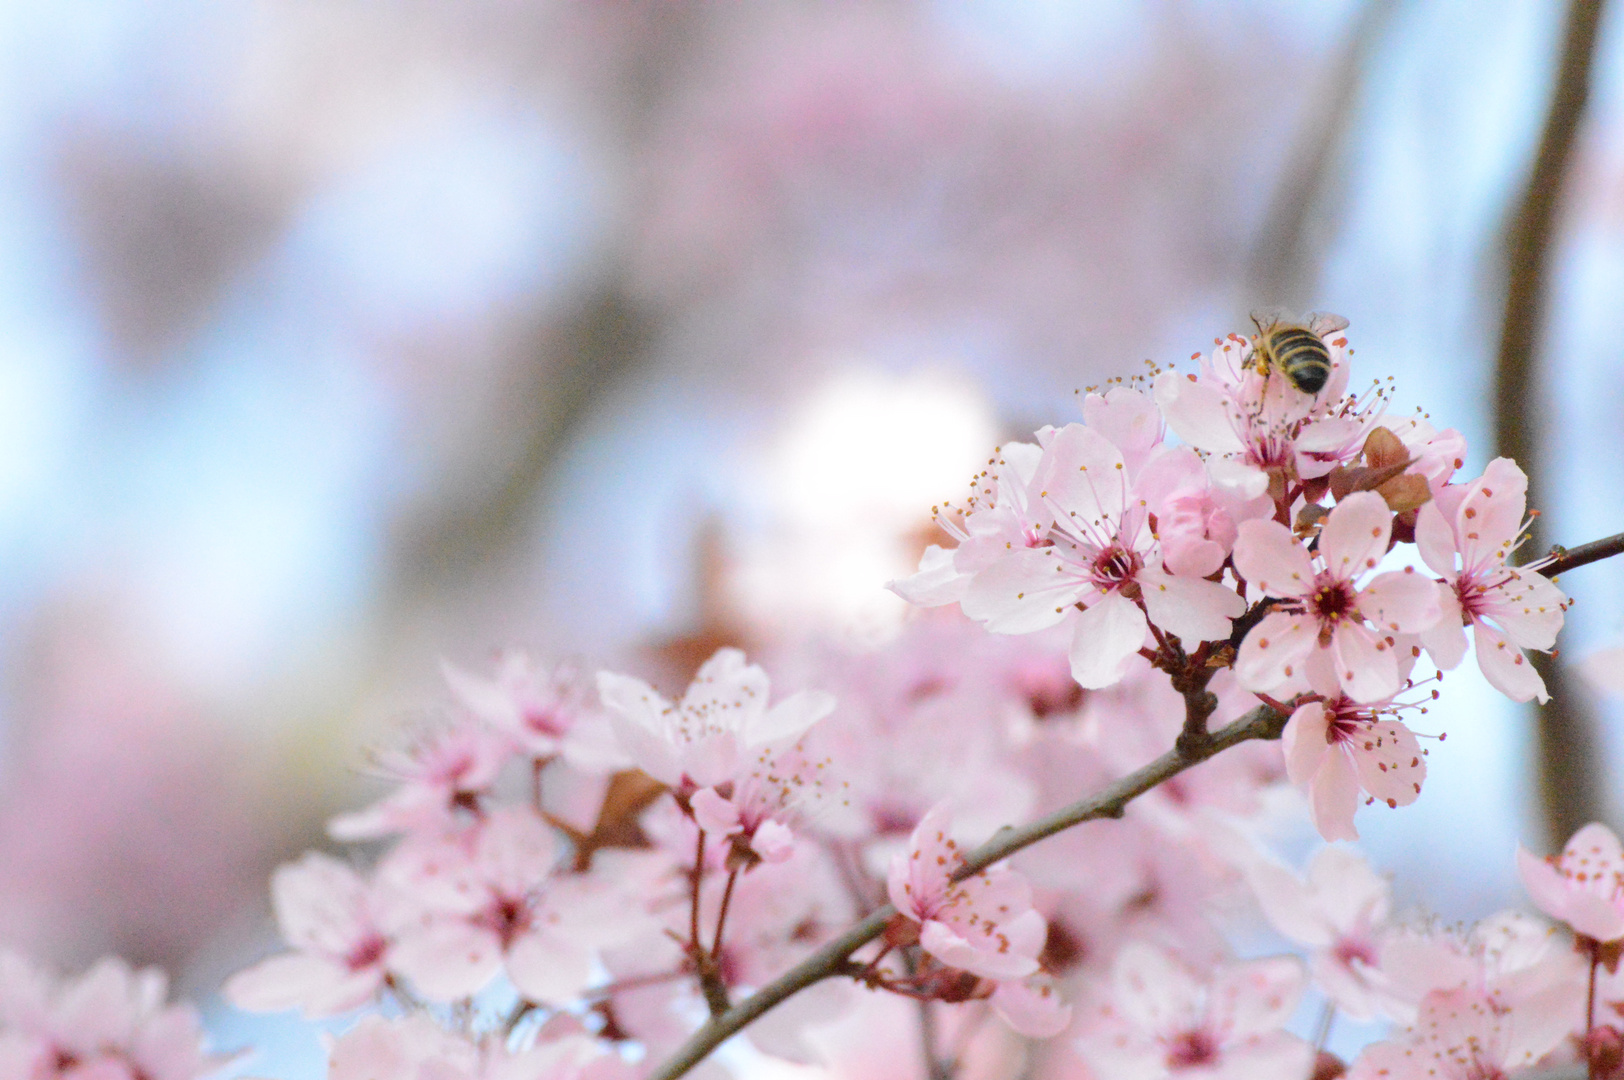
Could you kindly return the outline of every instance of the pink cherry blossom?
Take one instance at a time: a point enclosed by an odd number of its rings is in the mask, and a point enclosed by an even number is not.
[[[1478,664],[1491,685],[1516,701],[1549,700],[1542,679],[1527,661],[1523,649],[1551,649],[1561,628],[1568,602],[1559,587],[1537,572],[1539,563],[1513,568],[1506,561],[1516,548],[1525,525],[1527,477],[1509,458],[1496,458],[1476,482],[1448,487],[1418,511],[1415,540],[1426,565],[1441,576],[1442,619],[1422,636],[1434,661],[1447,670],[1458,664],[1466,649],[1465,626],[1471,626]]]
[[[1053,980],[1046,975],[1040,973],[1018,980],[1001,980],[988,1001],[1001,1018],[1017,1033],[1035,1039],[1047,1039],[1058,1035],[1070,1025],[1073,1013],[1071,1006],[1063,1001]]]
[[[620,764],[596,700],[595,689],[574,667],[565,664],[549,671],[541,667],[523,650],[509,648],[498,654],[495,676],[488,678],[469,672],[449,663],[442,663],[443,676],[461,704],[477,718],[513,739],[522,753],[544,759],[564,755],[574,767],[592,772],[606,771]]]
[[[1392,991],[1380,966],[1380,945],[1389,928],[1390,886],[1355,850],[1332,844],[1321,849],[1311,861],[1303,878],[1271,860],[1260,858],[1246,865],[1247,878],[1269,923],[1288,938],[1311,949],[1311,971],[1316,985],[1349,1017],[1364,1021],[1380,1013],[1396,1017],[1404,1015],[1402,1007],[1394,1008]]]
[[[811,726],[834,709],[834,698],[823,691],[801,691],[769,708],[769,679],[760,666],[747,664],[742,651],[724,647],[701,667],[680,703],[672,704],[639,679],[607,672],[598,673],[599,692],[618,738],[637,766],[657,780],[687,792],[743,779],[764,752],[793,745]]]
[[[1323,697],[1295,709],[1281,737],[1290,781],[1307,791],[1314,824],[1326,840],[1358,839],[1353,820],[1362,795],[1394,807],[1409,805],[1417,799],[1426,776],[1425,756],[1414,733],[1395,715],[1404,705],[1390,697],[1362,705],[1340,691],[1329,657],[1321,651],[1308,657],[1309,682]],[[1400,674],[1406,673],[1414,659],[1400,656]]]
[[[390,967],[406,976],[418,991],[436,1000],[451,1001],[477,993],[504,967],[512,983],[532,1001],[562,1004],[580,995],[591,982],[597,949],[636,931],[627,899],[591,875],[552,875],[562,852],[556,835],[526,806],[498,809],[477,826],[455,835],[413,838],[395,850],[379,868],[379,879],[413,900],[413,909],[400,915],[390,956]]]
[[[1526,1001],[1511,1005],[1469,989],[1434,990],[1422,1001],[1417,1022],[1395,1039],[1368,1046],[1352,1066],[1347,1080],[1497,1080],[1508,1076],[1511,1071],[1533,1065],[1559,1045],[1580,1023],[1581,1003],[1553,998]]]
[[[1043,451],[1038,445],[1012,441],[996,448],[985,469],[972,482],[972,492],[961,509],[948,504],[934,509],[934,521],[957,542],[951,551],[932,544],[925,550],[918,573],[889,584],[891,589],[910,602],[924,607],[960,602],[975,574],[1001,557],[1005,552],[1044,544],[1054,516],[1033,485]]]
[[[1547,923],[1523,912],[1505,910],[1466,927],[1433,923],[1414,924],[1392,930],[1381,941],[1379,963],[1396,1003],[1409,1003],[1408,1015],[1394,1013],[1400,1020],[1412,1021],[1421,1000],[1434,990],[1464,989],[1509,1008],[1523,1001],[1580,1001],[1589,964]]]
[[[476,804],[479,796],[486,792],[513,751],[511,739],[478,721],[465,721],[424,732],[405,749],[380,751],[374,761],[384,775],[399,782],[399,786],[383,799],[362,810],[338,816],[329,823],[329,834],[339,840],[359,840],[418,830],[451,827],[457,822],[457,814]]]
[[[312,851],[298,862],[280,867],[272,879],[273,903],[281,936],[295,951],[269,958],[229,979],[223,992],[237,1007],[253,1011],[274,1011],[299,1007],[310,1017],[333,1015],[358,1007],[374,997],[387,978],[389,945],[376,913],[381,902],[367,882],[344,862]]]
[[[1436,585],[1410,568],[1379,574],[1361,588],[1358,583],[1387,552],[1393,515],[1379,494],[1356,491],[1332,509],[1320,533],[1315,557],[1286,528],[1273,521],[1255,520],[1242,523],[1234,554],[1235,567],[1260,593],[1286,601],[1247,634],[1236,661],[1236,673],[1246,688],[1266,693],[1305,676],[1308,658],[1315,650],[1328,651],[1341,686],[1352,701],[1369,703],[1393,696],[1401,687],[1400,663],[1395,648],[1397,634],[1424,631],[1438,621],[1440,609]]]
[[[708,833],[733,839],[736,849],[773,863],[787,859],[793,846],[793,825],[815,814],[828,795],[825,780],[829,759],[814,760],[798,745],[776,752],[762,750],[742,779],[718,788],[703,788],[689,800],[697,822]]]
[[[1164,570],[1146,499],[1135,488],[1122,452],[1095,429],[1073,423],[1051,435],[1034,482],[1055,516],[1047,544],[1012,550],[975,575],[960,604],[965,613],[997,633],[1031,633],[1062,621],[1076,604],[1085,608],[1076,618],[1071,653],[1073,676],[1084,688],[1101,688],[1121,679],[1147,639],[1147,621],[1192,644],[1227,636],[1232,619],[1244,610],[1244,601],[1230,589],[1199,577],[1177,576]],[[1199,459],[1189,454],[1184,467],[1199,473]]]
[[[1332,359],[1332,375],[1317,396],[1299,393],[1285,378],[1260,374],[1253,359],[1253,342],[1234,333],[1219,341],[1210,354],[1202,357],[1199,375],[1161,374],[1155,383],[1155,396],[1169,427],[1188,444],[1200,450],[1258,470],[1308,479],[1325,475],[1338,464],[1356,458],[1365,435],[1376,420],[1370,404],[1343,397],[1348,381],[1345,339],[1339,331],[1324,338]]]
[[[1542,912],[1571,926],[1575,932],[1602,942],[1624,938],[1624,851],[1617,836],[1605,825],[1593,822],[1576,831],[1560,855],[1540,859],[1519,846],[1517,860],[1519,874],[1532,899]]]
[[[1142,942],[1131,942],[1122,949],[1113,967],[1110,996],[1093,1017],[1081,1041],[1080,1050],[1101,1076],[1154,1080],[1186,1076],[1247,1080],[1300,1080],[1308,1075],[1314,1052],[1306,1042],[1280,1029],[1294,1011],[1304,983],[1301,964],[1290,956],[1224,964],[1204,978],[1162,950]]]
[[[122,959],[104,958],[78,977],[60,981],[16,957],[0,954],[0,976],[6,983],[0,994],[0,1068],[5,1076],[39,1080],[191,1080],[222,1067],[224,1060],[206,1053],[199,1018],[189,1005],[167,1003],[167,978],[157,969],[132,970]]]
[[[1037,956],[1045,940],[1045,923],[1032,906],[1030,889],[1023,877],[1008,866],[995,866],[955,883],[953,874],[964,865],[963,854],[950,834],[951,819],[944,804],[928,812],[910,836],[909,851],[893,858],[887,884],[890,900],[901,915],[919,925],[920,945],[945,965],[995,980],[1021,979],[1038,971]]]
[[[1011,751],[1012,730],[995,716],[1017,724],[1030,722],[1031,709],[1072,708],[1084,693],[1070,676],[1063,641],[990,636],[955,612],[942,611],[914,620],[883,650],[844,648],[823,653],[806,678],[835,692],[840,707],[807,735],[808,755],[829,765],[817,775],[822,782],[807,826],[844,844],[858,845],[864,868],[883,881],[893,856],[928,809],[946,799],[954,807],[957,826],[969,835],[988,835],[1001,825],[1030,817],[1034,802],[1033,780]]]
[[[1153,459],[1140,475],[1139,485],[1154,519],[1164,565],[1172,574],[1204,578],[1218,571],[1234,545],[1239,521],[1272,516],[1275,502],[1268,497],[1268,477],[1259,470],[1242,467],[1221,459],[1200,460],[1187,446],[1167,450]]]

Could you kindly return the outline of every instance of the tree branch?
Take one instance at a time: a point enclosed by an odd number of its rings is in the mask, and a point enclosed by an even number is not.
[[[1550,579],[1569,570],[1624,553],[1624,532],[1609,537],[1571,548],[1553,547],[1551,551],[1552,558],[1550,562],[1539,568],[1538,572]]]
[[[1129,802],[1168,779],[1234,745],[1251,740],[1279,738],[1287,718],[1266,707],[1260,707],[1213,733],[1200,749],[1174,749],[1095,794],[1019,828],[1004,828],[968,855],[957,879],[973,874],[1049,836],[1088,820],[1120,817]],[[851,953],[878,937],[897,910],[888,904],[875,911],[776,980],[703,1025],[676,1054],[650,1075],[649,1080],[674,1080],[690,1070],[727,1039],[795,993],[822,980],[846,972]]]
[[[1603,0],[1570,0],[1555,72],[1555,85],[1531,171],[1508,225],[1505,240],[1506,290],[1495,376],[1495,427],[1498,454],[1516,459],[1528,475],[1528,504],[1545,507],[1550,486],[1542,436],[1547,425],[1546,403],[1540,394],[1539,336],[1546,322],[1549,272],[1561,198],[1590,94],[1591,73],[1604,5]],[[1538,787],[1550,844],[1559,847],[1577,826],[1600,817],[1606,784],[1597,767],[1597,736],[1580,694],[1572,693],[1565,669],[1547,654],[1532,653],[1530,661],[1552,697],[1544,706],[1534,706]],[[1529,550],[1542,550],[1543,520],[1534,519]]]
[[[1210,694],[1193,683],[1184,691],[1187,710],[1185,730],[1171,751],[1088,797],[1021,827],[1006,827],[966,856],[964,865],[953,877],[960,881],[1048,837],[1089,820],[1121,817],[1128,803],[1167,780],[1233,746],[1252,740],[1279,739],[1289,717],[1268,706],[1260,706],[1203,739],[1185,738],[1193,728],[1203,728],[1214,702]],[[726,1040],[795,993],[829,977],[854,973],[850,954],[879,937],[897,909],[886,903],[755,994],[719,1013],[699,1029],[647,1080],[675,1080],[689,1071]],[[1555,549],[1555,558],[1538,571],[1547,577],[1624,552],[1623,533],[1568,549]],[[1253,610],[1268,609],[1262,603]]]

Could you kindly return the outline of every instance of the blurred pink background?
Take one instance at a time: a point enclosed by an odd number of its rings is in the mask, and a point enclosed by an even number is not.
[[[268,934],[265,879],[276,862],[321,842],[324,817],[365,797],[363,747],[437,706],[439,657],[477,665],[502,644],[650,670],[653,644],[818,633],[882,641],[903,614],[882,583],[912,567],[934,502],[955,497],[994,441],[1074,416],[1077,389],[1185,357],[1275,303],[1347,315],[1365,378],[1398,376],[1394,409],[1422,407],[1472,440],[1475,470],[1492,455],[1486,399],[1498,309],[1498,238],[1543,118],[1560,21],[1555,7],[1510,1],[963,3],[328,2],[0,3],[0,658],[0,942],[69,966],[109,950],[166,966],[202,995]],[[1624,457],[1617,439],[1624,375],[1614,324],[1624,272],[1624,38],[1610,27],[1564,220],[1548,349],[1559,503],[1547,508],[1553,534],[1572,543],[1615,531]],[[1451,739],[1415,812],[1373,823],[1368,847],[1410,895],[1453,916],[1478,915],[1513,896],[1508,847],[1530,829],[1523,715],[1465,679],[1452,688]],[[1576,656],[1624,637],[1619,568],[1597,565],[1564,581],[1583,596],[1563,651]]]

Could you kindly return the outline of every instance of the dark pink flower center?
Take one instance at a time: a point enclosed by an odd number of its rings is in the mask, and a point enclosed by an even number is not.
[[[1137,553],[1114,544],[1098,552],[1090,569],[1093,579],[1102,590],[1109,591],[1131,580],[1144,563]]]
[[[559,737],[565,734],[569,726],[562,712],[556,708],[527,706],[523,712],[523,724],[528,731],[539,735]]]
[[[1334,958],[1344,966],[1351,967],[1353,961],[1357,960],[1371,967],[1376,966],[1378,960],[1374,946],[1363,938],[1343,937],[1337,941],[1332,950]]]
[[[1194,1030],[1178,1034],[1168,1043],[1167,1066],[1170,1070],[1192,1068],[1212,1063],[1218,1059],[1218,1044],[1213,1035],[1205,1030]]]
[[[479,917],[478,922],[496,933],[506,949],[532,924],[532,906],[522,898],[499,895],[494,901]]]
[[[380,935],[373,934],[369,936],[359,943],[345,958],[345,964],[352,973],[374,966],[383,956],[387,948],[387,941]]]
[[[1337,708],[1344,701],[1328,705],[1332,710],[1333,714],[1326,728],[1326,742],[1333,745],[1352,742],[1361,736],[1369,721],[1366,717]]]
[[[425,779],[431,783],[455,789],[461,787],[460,782],[474,768],[475,762],[472,751],[465,748],[459,748],[442,754],[428,763]]]
[[[876,833],[882,836],[909,835],[920,819],[918,813],[904,806],[882,802],[871,806],[869,814],[871,822]]]
[[[1357,616],[1356,594],[1349,583],[1330,579],[1318,585],[1310,598],[1310,610],[1323,623],[1332,623]]]

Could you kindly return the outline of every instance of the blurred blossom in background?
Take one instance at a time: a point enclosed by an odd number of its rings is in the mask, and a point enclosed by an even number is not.
[[[320,839],[324,817],[367,797],[362,748],[441,701],[438,658],[478,666],[502,645],[641,668],[675,689],[714,643],[820,636],[882,641],[905,615],[883,582],[908,571],[931,536],[930,506],[959,498],[995,442],[1075,417],[1077,389],[1181,360],[1273,303],[1348,316],[1363,378],[1397,377],[1394,403],[1466,432],[1477,471],[1493,454],[1489,398],[1501,300],[1500,239],[1547,109],[1563,12],[1529,0],[997,3],[347,2],[11,2],[0,15],[0,382],[0,942],[72,967],[108,950],[167,967],[199,994],[266,947],[270,868]],[[1551,538],[1572,543],[1617,531],[1624,390],[1616,311],[1624,276],[1624,28],[1604,24],[1592,98],[1563,206],[1545,345]],[[1366,846],[1409,897],[1461,918],[1513,902],[1512,845],[1538,833],[1525,714],[1463,677],[1436,721],[1455,736],[1431,761],[1429,797],[1407,814],[1369,819]],[[1575,571],[1567,656],[1624,641],[1619,566]],[[320,1062],[313,1035],[287,1020],[247,1019],[215,1003],[209,1014],[221,1041],[281,1040],[253,1069],[291,1076]]]

